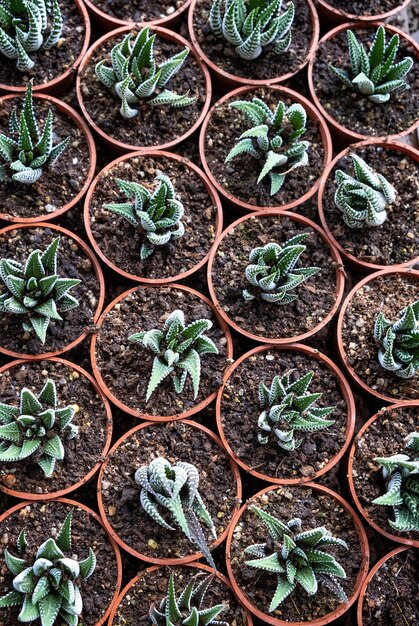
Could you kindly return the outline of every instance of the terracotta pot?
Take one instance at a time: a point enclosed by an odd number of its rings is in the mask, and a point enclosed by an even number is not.
[[[190,409],[177,415],[165,416],[159,416],[151,415],[134,410],[124,403],[113,394],[107,386],[98,367],[96,355],[97,332],[92,337],[90,354],[93,372],[96,380],[102,392],[119,408],[125,412],[136,417],[149,420],[151,422],[167,422],[175,420],[182,420],[191,416],[203,410],[216,396],[218,390]],[[192,294],[199,298],[212,309],[219,325],[225,336],[227,341],[227,360],[231,360],[233,355],[233,347],[231,335],[228,326],[210,301],[210,300],[195,290],[184,285],[176,284],[170,284],[171,288]],[[147,286],[135,287],[121,294],[111,302],[101,315],[97,323],[97,327],[99,331],[107,314],[111,310],[122,300],[139,289],[146,289],[151,287],[151,285]]]
[[[98,8],[92,0],[83,0],[87,7],[93,23],[98,28],[100,32],[107,32],[122,27],[123,27],[137,23],[135,20],[124,20],[114,17]],[[170,15],[154,20],[143,22],[152,25],[161,25],[166,27],[175,24],[183,13],[187,10],[190,4],[191,0],[185,0],[184,4]]]
[[[394,268],[415,266],[419,261],[419,255],[403,263],[386,266],[376,264],[361,260],[346,250],[333,235],[328,226],[327,216],[324,211],[323,204],[323,197],[328,180],[340,159],[360,147],[374,145],[398,151],[407,156],[412,160],[418,162],[419,160],[419,151],[416,149],[402,142],[395,142],[371,138],[351,146],[341,151],[326,168],[321,178],[319,187],[318,200],[318,208],[320,220],[323,228],[330,240],[349,264],[356,271],[363,273],[381,270],[389,267]]]
[[[117,610],[124,597],[131,591],[132,587],[138,583],[145,575],[159,569],[159,566],[153,566],[141,572],[127,583],[114,603],[109,618],[109,626],[113,626]],[[193,569],[203,572],[211,573],[220,580],[233,592],[233,589],[229,580],[224,575],[217,571],[212,569],[207,565],[198,562],[194,563],[190,563],[183,566],[191,569],[191,576],[194,575]],[[251,615],[243,605],[243,609],[246,613],[246,622],[247,626],[253,626],[253,621]],[[164,593],[163,589],[161,593]]]
[[[51,96],[35,92],[34,96],[35,106],[37,100],[45,101],[50,103],[56,107],[59,112],[66,116],[80,129],[84,136],[88,145],[89,160],[90,164],[86,179],[81,189],[68,203],[52,213],[44,213],[35,217],[15,217],[0,212],[0,219],[9,222],[23,224],[35,224],[56,219],[61,216],[78,203],[82,199],[92,180],[94,175],[96,164],[96,149],[93,137],[86,123],[80,115],[72,108],[62,101]],[[16,95],[9,95],[0,98],[0,108],[4,102],[17,97]]]
[[[86,53],[79,67],[76,84],[76,89],[78,102],[84,116],[89,124],[111,150],[118,154],[123,154],[136,151],[147,152],[150,150],[164,150],[177,145],[183,142],[197,130],[205,117],[208,111],[210,104],[212,92],[211,82],[208,70],[196,54],[188,41],[180,35],[162,27],[152,25],[151,27],[158,37],[177,43],[190,49],[190,54],[196,61],[200,69],[204,75],[206,86],[206,98],[201,113],[195,123],[184,134],[177,138],[160,145],[143,147],[136,145],[131,145],[118,140],[111,137],[100,128],[90,116],[85,106],[82,85],[82,73],[89,63],[92,55],[97,49],[102,47],[109,39],[121,37],[133,30],[132,26],[119,28],[104,35],[97,40],[89,49]],[[136,24],[137,30],[146,24]]]
[[[215,240],[221,234],[223,222],[223,215],[222,206],[218,195],[203,172],[190,160],[174,153],[154,150],[136,152],[117,158],[101,170],[94,180],[87,193],[84,205],[84,221],[85,227],[88,237],[93,249],[102,261],[108,265],[111,269],[125,278],[141,283],[154,285],[163,284],[180,281],[194,273],[204,266],[208,259],[209,253],[198,263],[188,270],[172,277],[162,278],[145,278],[125,271],[117,267],[113,262],[108,259],[97,244],[91,229],[90,203],[97,186],[101,184],[101,178],[121,162],[124,162],[137,157],[155,157],[156,159],[164,157],[183,164],[196,174],[205,185],[210,200],[217,210],[215,234]],[[179,245],[182,245],[182,240],[179,240]]]
[[[94,476],[101,466],[102,460],[99,460],[80,480],[64,489],[39,494],[30,492],[17,491],[0,483],[0,490],[13,497],[26,500],[43,501],[64,496],[84,485]],[[112,415],[110,406],[108,400],[101,392],[96,382],[90,374],[83,368],[67,360],[60,358],[49,359],[56,363],[60,363],[77,372],[91,383],[104,405],[106,416],[106,437],[105,444],[101,452],[101,458],[106,456],[110,447],[112,435]],[[22,358],[21,360],[11,362],[0,368],[0,375],[6,371],[29,362]]]
[[[363,507],[358,497],[353,480],[353,468],[357,447],[357,443],[374,421],[381,419],[386,412],[397,408],[410,407],[417,407],[419,415],[419,401],[403,401],[395,403],[388,407],[382,409],[372,417],[363,425],[353,441],[350,451],[348,462],[347,477],[351,494],[352,497],[358,510],[369,525],[373,527],[379,533],[392,541],[405,545],[419,548],[419,540],[416,540],[389,532],[380,527],[376,522],[374,522]],[[391,516],[391,509],[389,506],[389,516]]]
[[[354,431],[356,410],[352,392],[343,374],[329,358],[314,348],[297,343],[280,346],[273,345],[259,346],[242,355],[227,371],[224,377],[224,385],[218,393],[216,405],[216,413],[217,427],[224,447],[235,462],[251,475],[270,483],[286,485],[296,485],[316,480],[335,466],[345,453],[351,441]],[[234,442],[230,443],[225,436],[221,414],[221,405],[224,386],[240,365],[244,361],[259,353],[268,351],[289,352],[300,352],[322,363],[335,374],[338,379],[341,393],[347,405],[347,419],[345,443],[337,454],[333,457],[315,474],[307,477],[301,476],[295,479],[277,478],[262,473],[252,468],[236,455],[234,448]]]
[[[400,12],[410,4],[412,0],[400,0],[399,6],[387,12],[375,15],[358,15],[347,12],[342,9],[338,9],[334,7],[326,0],[316,0],[316,5],[318,8],[319,15],[327,21],[334,23],[339,23],[351,21],[359,21],[367,24],[373,21],[383,21],[395,15]]]
[[[317,333],[329,323],[337,311],[340,305],[343,296],[345,283],[345,274],[343,265],[339,254],[330,243],[326,235],[317,224],[306,218],[296,213],[272,210],[257,214],[252,214],[243,216],[227,227],[216,241],[211,251],[208,263],[207,274],[208,286],[211,298],[218,313],[231,327],[239,333],[257,342],[279,345],[289,344],[301,341]],[[329,250],[334,262],[336,266],[336,299],[333,307],[315,327],[308,331],[294,337],[283,337],[267,338],[250,332],[242,328],[228,316],[219,302],[214,287],[212,276],[213,265],[215,260],[220,243],[238,224],[250,219],[260,219],[271,216],[286,217],[303,225],[312,229],[323,241]]]
[[[287,73],[281,76],[263,80],[252,79],[234,75],[218,67],[203,51],[199,44],[194,30],[193,17],[196,6],[199,0],[192,0],[188,16],[188,26],[189,34],[192,44],[198,55],[210,69],[216,80],[217,86],[221,86],[227,89],[233,89],[242,86],[262,86],[271,85],[284,82],[293,77],[305,67],[315,52],[319,38],[320,26],[318,15],[316,9],[312,0],[306,0],[310,12],[311,18],[312,33],[309,47],[305,58],[296,70]],[[257,63],[257,60],[253,62]]]
[[[62,95],[72,83],[76,73],[77,69],[81,62],[89,46],[91,34],[91,26],[89,16],[82,0],[73,0],[82,16],[85,29],[83,46],[79,55],[74,61],[70,68],[53,79],[44,83],[33,85],[33,91],[58,95]],[[26,84],[19,86],[13,86],[0,83],[0,93],[12,94],[24,94],[26,88]]]
[[[223,188],[213,175],[206,158],[206,130],[210,119],[215,109],[223,105],[229,100],[236,99],[240,99],[243,95],[256,90],[256,87],[241,87],[232,91],[225,95],[213,106],[204,120],[201,128],[199,140],[199,149],[201,161],[204,169],[213,186],[229,204],[242,210],[248,211],[263,212],[270,211],[274,209],[288,210],[304,203],[315,194],[319,186],[320,178],[315,182],[310,190],[299,198],[286,204],[262,208],[242,201],[231,194]],[[316,109],[305,97],[294,91],[286,87],[273,85],[267,85],[270,89],[278,94],[278,98],[289,98],[294,102],[301,104],[307,112],[308,118],[319,124],[319,129],[322,139],[325,154],[323,164],[325,168],[331,160],[333,153],[331,137],[327,125],[322,117]]]
[[[9,232],[15,230],[29,228],[47,228],[60,234],[62,234],[72,239],[84,252],[90,261],[99,285],[99,295],[96,310],[92,322],[95,323],[98,319],[103,306],[105,291],[105,284],[102,270],[98,261],[86,244],[74,233],[60,226],[49,223],[39,223],[35,224],[26,224],[10,225],[0,231],[0,236],[4,235]],[[52,352],[36,354],[35,355],[18,353],[4,348],[0,345],[0,353],[16,359],[31,360],[42,360],[51,358],[67,352],[82,342],[89,335],[89,331],[85,330],[80,336],[67,345],[62,349]]]
[[[98,480],[98,505],[103,524],[110,536],[127,552],[138,559],[156,565],[183,565],[199,559],[203,557],[202,553],[197,553],[178,558],[154,558],[148,555],[141,554],[124,542],[113,528],[107,517],[104,506],[102,496],[102,480],[110,458],[114,451],[128,438],[143,429],[151,426],[155,427],[156,423],[147,421],[133,428],[126,433],[113,445],[100,469]],[[210,430],[204,426],[192,420],[182,420],[182,423],[198,430],[202,431],[216,443],[224,453],[224,451],[221,440]],[[238,509],[242,494],[242,487],[240,475],[238,468],[234,461],[230,459],[231,470],[236,483],[236,510]],[[210,547],[214,548],[223,543],[227,536],[230,527],[232,526],[235,516],[233,510],[231,519],[225,530]]]
[[[113,550],[118,572],[116,581],[115,582],[115,590],[112,601],[110,603],[104,615],[94,626],[102,626],[107,620],[111,610],[120,591],[122,580],[122,563],[120,551],[118,546],[110,536],[108,538]],[[92,518],[106,530],[106,528],[98,514],[82,503],[66,498],[56,498],[54,501],[70,505],[83,510],[89,514]],[[28,501],[20,502],[9,509],[4,513],[0,515],[0,523],[16,511],[23,509],[27,506],[31,506],[34,502]],[[21,525],[24,525],[23,520]]]
[[[313,76],[313,68],[316,61],[316,56],[313,56],[309,62],[308,71],[308,83],[310,91],[310,96],[315,105],[326,120],[331,129],[333,137],[340,141],[345,145],[373,138],[385,140],[393,140],[404,137],[419,127],[419,118],[408,128],[400,132],[380,137],[371,137],[366,134],[361,134],[343,126],[335,120],[333,116],[328,113],[317,96]],[[349,29],[358,30],[368,28],[377,28],[381,25],[377,21],[364,23],[359,21],[352,23],[347,23],[337,26],[325,34],[318,44],[319,47],[326,41],[333,38],[341,32]],[[400,29],[386,23],[384,25],[387,32],[399,34],[400,38],[407,41],[416,53],[416,56],[419,60],[419,46],[413,38]]]
[[[300,487],[307,487],[319,492],[326,494],[335,499],[348,514],[351,518],[357,530],[362,554],[362,561],[356,582],[354,592],[349,598],[348,603],[339,605],[335,610],[322,617],[309,622],[305,621],[294,622],[284,621],[273,616],[263,612],[251,603],[238,585],[235,579],[231,562],[231,545],[235,528],[243,514],[252,502],[252,501],[266,493],[277,490],[277,486],[269,486],[260,491],[247,501],[235,515],[230,527],[227,539],[226,548],[226,556],[227,572],[234,591],[242,604],[255,616],[264,622],[276,626],[305,626],[323,626],[332,622],[347,612],[349,608],[353,605],[359,595],[361,586],[368,572],[369,558],[369,549],[367,536],[362,523],[353,509],[339,494],[322,485],[314,483],[306,483]]]
[[[378,277],[395,274],[404,274],[419,278],[419,271],[411,269],[401,268],[399,269],[389,268],[375,273],[366,277],[356,284],[346,297],[340,310],[337,323],[337,346],[340,359],[347,373],[357,386],[367,393],[382,401],[389,403],[397,402],[397,398],[382,394],[370,387],[358,376],[348,361],[342,339],[342,332],[343,322],[346,310],[354,295],[358,290],[369,282],[374,280]]]

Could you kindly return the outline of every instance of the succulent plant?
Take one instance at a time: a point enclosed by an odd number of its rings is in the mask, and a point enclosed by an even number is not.
[[[245,274],[247,280],[254,289],[250,292],[247,288],[243,292],[243,296],[246,301],[251,301],[257,296],[270,303],[288,304],[299,296],[292,291],[300,284],[318,272],[320,268],[316,267],[296,268],[297,261],[306,248],[301,242],[310,234],[305,232],[288,239],[283,246],[276,243],[271,242],[262,247],[254,248],[249,255],[250,264],[246,267]]]
[[[283,0],[238,0],[213,0],[211,8],[209,21],[211,29],[217,37],[222,37],[235,47],[235,51],[238,56],[248,61],[258,58],[268,46],[272,47],[274,54],[281,54],[289,49],[292,37],[291,30],[295,14],[295,8],[293,2],[288,2],[286,12],[281,13]]]
[[[70,141],[70,136],[54,146],[53,113],[49,108],[43,130],[39,128],[33,107],[32,84],[28,83],[26,89],[23,106],[19,119],[15,108],[9,118],[9,136],[0,132],[0,183],[10,178],[15,181],[27,184],[35,183],[41,176],[45,168],[52,166],[66,149]]]
[[[61,36],[63,25],[63,18],[58,0],[1,0],[0,5],[0,54],[9,59],[16,59],[16,70],[26,72],[34,67],[35,61],[30,58],[30,53],[41,49],[48,50],[57,44]]]
[[[338,169],[335,174],[335,181],[337,185],[334,201],[337,208],[343,212],[343,219],[350,228],[360,228],[364,226],[379,226],[384,223],[387,218],[387,213],[386,209],[389,204],[393,203],[396,197],[396,191],[383,175],[372,170],[364,160],[355,154],[351,154],[354,168],[354,177]]]
[[[74,438],[78,433],[78,427],[71,423],[76,411],[75,405],[71,405],[61,408],[57,408],[57,395],[54,380],[48,379],[38,396],[25,387],[21,390],[19,407],[11,405],[0,403],[0,462],[17,462],[32,456],[36,453],[36,461],[47,477],[51,476],[54,470],[56,462],[63,460],[65,452],[62,440],[63,435],[68,439]]]
[[[196,96],[181,95],[164,88],[171,78],[178,72],[189,53],[189,49],[187,48],[158,65],[154,57],[154,45],[156,34],[150,35],[150,27],[145,27],[138,34],[132,44],[130,33],[125,36],[122,42],[113,47],[110,56],[111,66],[106,65],[106,59],[100,61],[95,68],[96,76],[107,88],[118,95],[122,102],[120,112],[123,117],[128,119],[138,115],[139,110],[129,105],[137,105],[142,100],[152,106],[159,106],[168,105],[176,107],[184,107],[193,104],[196,100]]]
[[[23,315],[23,330],[29,333],[34,331],[41,342],[45,343],[46,335],[51,319],[62,320],[60,313],[64,313],[78,306],[80,302],[68,292],[82,281],[78,279],[60,278],[57,272],[58,250],[60,237],[56,237],[44,252],[38,249],[31,252],[24,264],[11,259],[0,259],[0,277],[7,291],[0,293],[0,313]]]
[[[60,529],[44,542],[38,549],[35,556],[24,558],[23,554],[28,546],[24,530],[19,534],[16,546],[19,556],[12,555],[6,547],[4,553],[5,565],[14,576],[13,583],[13,590],[0,598],[0,609],[22,605],[18,618],[19,622],[29,623],[40,620],[41,626],[52,626],[63,621],[70,626],[77,626],[83,609],[83,605],[80,587],[81,583],[92,575],[96,566],[96,555],[90,547],[88,557],[80,561],[75,559],[72,545],[71,532],[72,515],[70,511],[66,517]]]
[[[123,216],[135,227],[142,230],[146,239],[142,244],[140,250],[140,260],[146,260],[154,251],[154,246],[162,246],[171,241],[182,237],[185,229],[181,220],[184,214],[184,208],[181,202],[175,198],[175,191],[169,177],[159,174],[156,178],[157,186],[153,194],[144,186],[136,182],[129,182],[116,178],[115,181],[121,191],[127,198],[129,202],[104,204],[104,208]]]
[[[404,79],[413,66],[413,58],[407,57],[396,63],[395,61],[399,46],[399,34],[394,34],[386,44],[386,32],[384,26],[379,26],[377,30],[372,44],[368,52],[365,47],[351,30],[347,30],[348,45],[351,69],[349,73],[342,69],[329,64],[329,68],[344,84],[366,96],[374,103],[385,103],[390,99],[391,93],[408,89],[408,84]]]
[[[406,448],[408,448],[414,450],[415,452],[419,452],[419,432],[411,432],[406,438]]]
[[[242,111],[253,126],[242,134],[225,159],[226,163],[239,155],[246,154],[264,162],[257,181],[258,185],[268,174],[272,185],[270,191],[271,196],[277,193],[284,183],[286,175],[298,167],[306,166],[308,162],[308,154],[309,142],[298,140],[306,131],[307,114],[305,110],[300,104],[295,103],[288,107],[280,100],[273,112],[260,98],[254,98],[250,101],[236,101],[228,105],[232,108]]]
[[[127,339],[140,344],[155,354],[151,375],[146,394],[146,401],[148,401],[155,390],[167,376],[173,373],[177,374],[172,379],[177,394],[182,393],[189,373],[191,378],[195,400],[199,392],[201,365],[200,357],[204,354],[219,354],[218,349],[212,340],[203,334],[212,327],[212,322],[207,319],[195,320],[185,326],[184,313],[180,310],[175,310],[167,317],[162,330],[154,329],[133,334]]]
[[[295,432],[313,432],[327,428],[335,423],[335,421],[325,419],[333,412],[336,407],[315,407],[316,402],[322,397],[323,393],[307,393],[314,374],[312,371],[292,382],[291,377],[294,370],[289,370],[281,377],[275,376],[269,389],[262,381],[259,386],[259,397],[260,405],[263,410],[258,419],[258,441],[263,445],[267,444],[272,434],[279,447],[287,451],[293,451],[301,445],[302,439],[295,439]]]
[[[215,540],[217,537],[215,527],[208,511],[198,490],[200,477],[197,468],[189,463],[178,461],[172,465],[165,459],[160,457],[155,459],[148,465],[141,467],[135,472],[134,481],[141,487],[140,496],[140,504],[144,511],[158,524],[168,530],[174,530],[173,524],[179,527],[191,543],[196,544],[212,567],[216,569],[203,533],[201,522],[210,529]]]
[[[382,312],[377,316],[374,327],[374,338],[379,347],[378,358],[380,365],[385,369],[395,373],[398,377],[406,379],[414,377],[419,370],[419,299],[417,301],[409,305],[399,313],[399,319],[394,323],[388,320]]]

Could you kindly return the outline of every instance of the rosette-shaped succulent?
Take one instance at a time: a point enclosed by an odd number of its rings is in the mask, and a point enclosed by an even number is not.
[[[394,373],[399,377],[407,379],[415,376],[419,369],[419,300],[400,311],[399,318],[395,323],[389,321],[381,311],[376,319],[374,329],[374,338],[379,347],[378,358],[380,365],[385,369]]]

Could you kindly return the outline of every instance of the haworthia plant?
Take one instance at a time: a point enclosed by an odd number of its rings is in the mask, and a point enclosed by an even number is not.
[[[35,332],[40,342],[45,343],[46,335],[51,319],[62,321],[61,314],[79,306],[78,300],[68,292],[82,281],[78,279],[58,277],[58,248],[61,237],[56,237],[44,252],[38,249],[31,252],[24,264],[11,259],[0,259],[0,278],[5,288],[0,294],[0,313],[4,313],[23,316],[23,330],[28,333]]]
[[[150,27],[145,27],[138,33],[132,44],[132,37],[130,33],[125,36],[123,41],[114,46],[110,54],[111,66],[107,65],[108,59],[101,60],[95,67],[96,76],[108,89],[115,93],[122,101],[120,111],[121,115],[128,119],[138,115],[139,110],[129,105],[137,105],[142,101],[152,106],[159,106],[170,105],[176,107],[183,107],[191,105],[196,101],[196,97],[185,94],[178,94],[165,88],[170,79],[179,71],[189,53],[189,48],[185,49],[159,64],[155,60],[154,45],[156,34],[150,34]]]
[[[414,450],[415,452],[419,452],[419,432],[411,432],[406,438],[405,442],[406,444],[406,448],[408,448]]]
[[[283,0],[237,0],[213,0],[210,13],[209,21],[211,29],[217,37],[222,37],[234,47],[237,55],[246,60],[253,60],[259,57],[266,47],[272,48],[273,53],[279,55],[285,52],[290,48],[292,37],[291,29],[295,14],[295,7],[292,1],[288,3],[285,12],[282,12]]]
[[[210,530],[214,538],[217,538],[215,527],[210,515],[198,490],[200,478],[197,468],[189,463],[178,461],[172,464],[160,456],[148,465],[140,467],[135,473],[135,482],[141,487],[140,496],[140,503],[143,510],[158,524],[168,530],[174,530],[173,524],[181,529],[187,538],[198,547],[212,567],[216,568],[207,545],[201,522]]]
[[[282,186],[287,175],[295,169],[308,165],[308,151],[310,144],[306,141],[300,141],[300,137],[306,132],[307,115],[305,110],[300,104],[295,103],[288,107],[280,100],[273,111],[261,98],[254,98],[250,101],[237,101],[230,103],[230,107],[244,113],[252,127],[243,133],[227,156],[224,162],[228,162],[240,155],[248,155],[262,162],[262,167],[257,180],[258,185],[269,175],[270,181],[270,192],[271,196],[276,194]]]
[[[353,31],[348,30],[347,34],[350,63],[350,73],[329,63],[329,68],[344,84],[366,96],[370,101],[380,104],[389,101],[392,93],[402,91],[409,88],[405,78],[413,66],[413,58],[407,57],[396,63],[396,57],[399,46],[399,35],[395,33],[387,44],[386,39],[386,32],[384,26],[379,26],[376,32],[373,43],[367,53],[365,46],[357,38]]]
[[[29,623],[36,622],[44,626],[60,625],[64,622],[70,626],[77,626],[83,609],[81,590],[82,583],[92,575],[96,567],[96,555],[90,547],[88,557],[81,560],[76,559],[74,552],[78,548],[72,546],[71,530],[72,516],[71,511],[66,517],[61,527],[52,534],[37,550],[35,556],[24,556],[28,543],[24,530],[19,534],[16,545],[19,556],[13,556],[6,547],[4,554],[5,565],[14,577],[13,582],[13,590],[0,598],[0,609],[10,607],[21,606],[18,618],[19,622]],[[33,538],[29,538],[30,546]]]
[[[415,376],[419,370],[419,300],[407,306],[407,307],[400,312],[397,321],[393,323],[386,318],[384,314],[380,312],[376,319],[374,329],[374,338],[379,347],[378,358],[380,365],[385,369],[395,373],[398,377],[407,379]]]
[[[104,204],[104,208],[123,216],[135,227],[142,231],[145,239],[140,248],[140,257],[143,261],[153,254],[155,246],[162,246],[183,236],[185,229],[181,220],[184,214],[183,204],[175,196],[175,190],[169,177],[160,173],[156,178],[157,187],[153,193],[146,187],[136,182],[127,182],[116,177],[115,181],[121,191],[126,197],[129,202]]]

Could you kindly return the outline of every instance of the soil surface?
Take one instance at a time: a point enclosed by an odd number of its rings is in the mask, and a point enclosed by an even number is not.
[[[101,481],[102,502],[108,521],[121,540],[138,552],[150,558],[180,558],[197,553],[197,546],[191,543],[177,526],[172,532],[157,524],[142,508],[139,501],[140,489],[134,480],[134,474],[139,467],[146,465],[159,456],[166,458],[171,464],[180,461],[191,463],[198,469],[200,477],[199,491],[208,509],[216,528],[218,538],[228,526],[237,503],[237,486],[231,468],[231,462],[227,454],[215,441],[202,431],[180,422],[173,422],[166,424],[153,424],[128,437],[110,456]],[[207,527],[202,526],[208,545],[214,543],[214,538]],[[171,516],[160,506],[159,511],[167,522]]]
[[[364,0],[327,0],[327,4],[336,9],[342,11],[346,14],[364,16],[370,16],[381,15],[401,6],[403,0],[370,0],[367,5]]]
[[[175,11],[179,9],[185,4],[185,0],[158,0],[152,3],[147,2],[144,0],[136,0],[131,3],[126,0],[91,0],[93,5],[111,17],[128,22],[146,22],[153,21],[164,18],[169,18]]]

